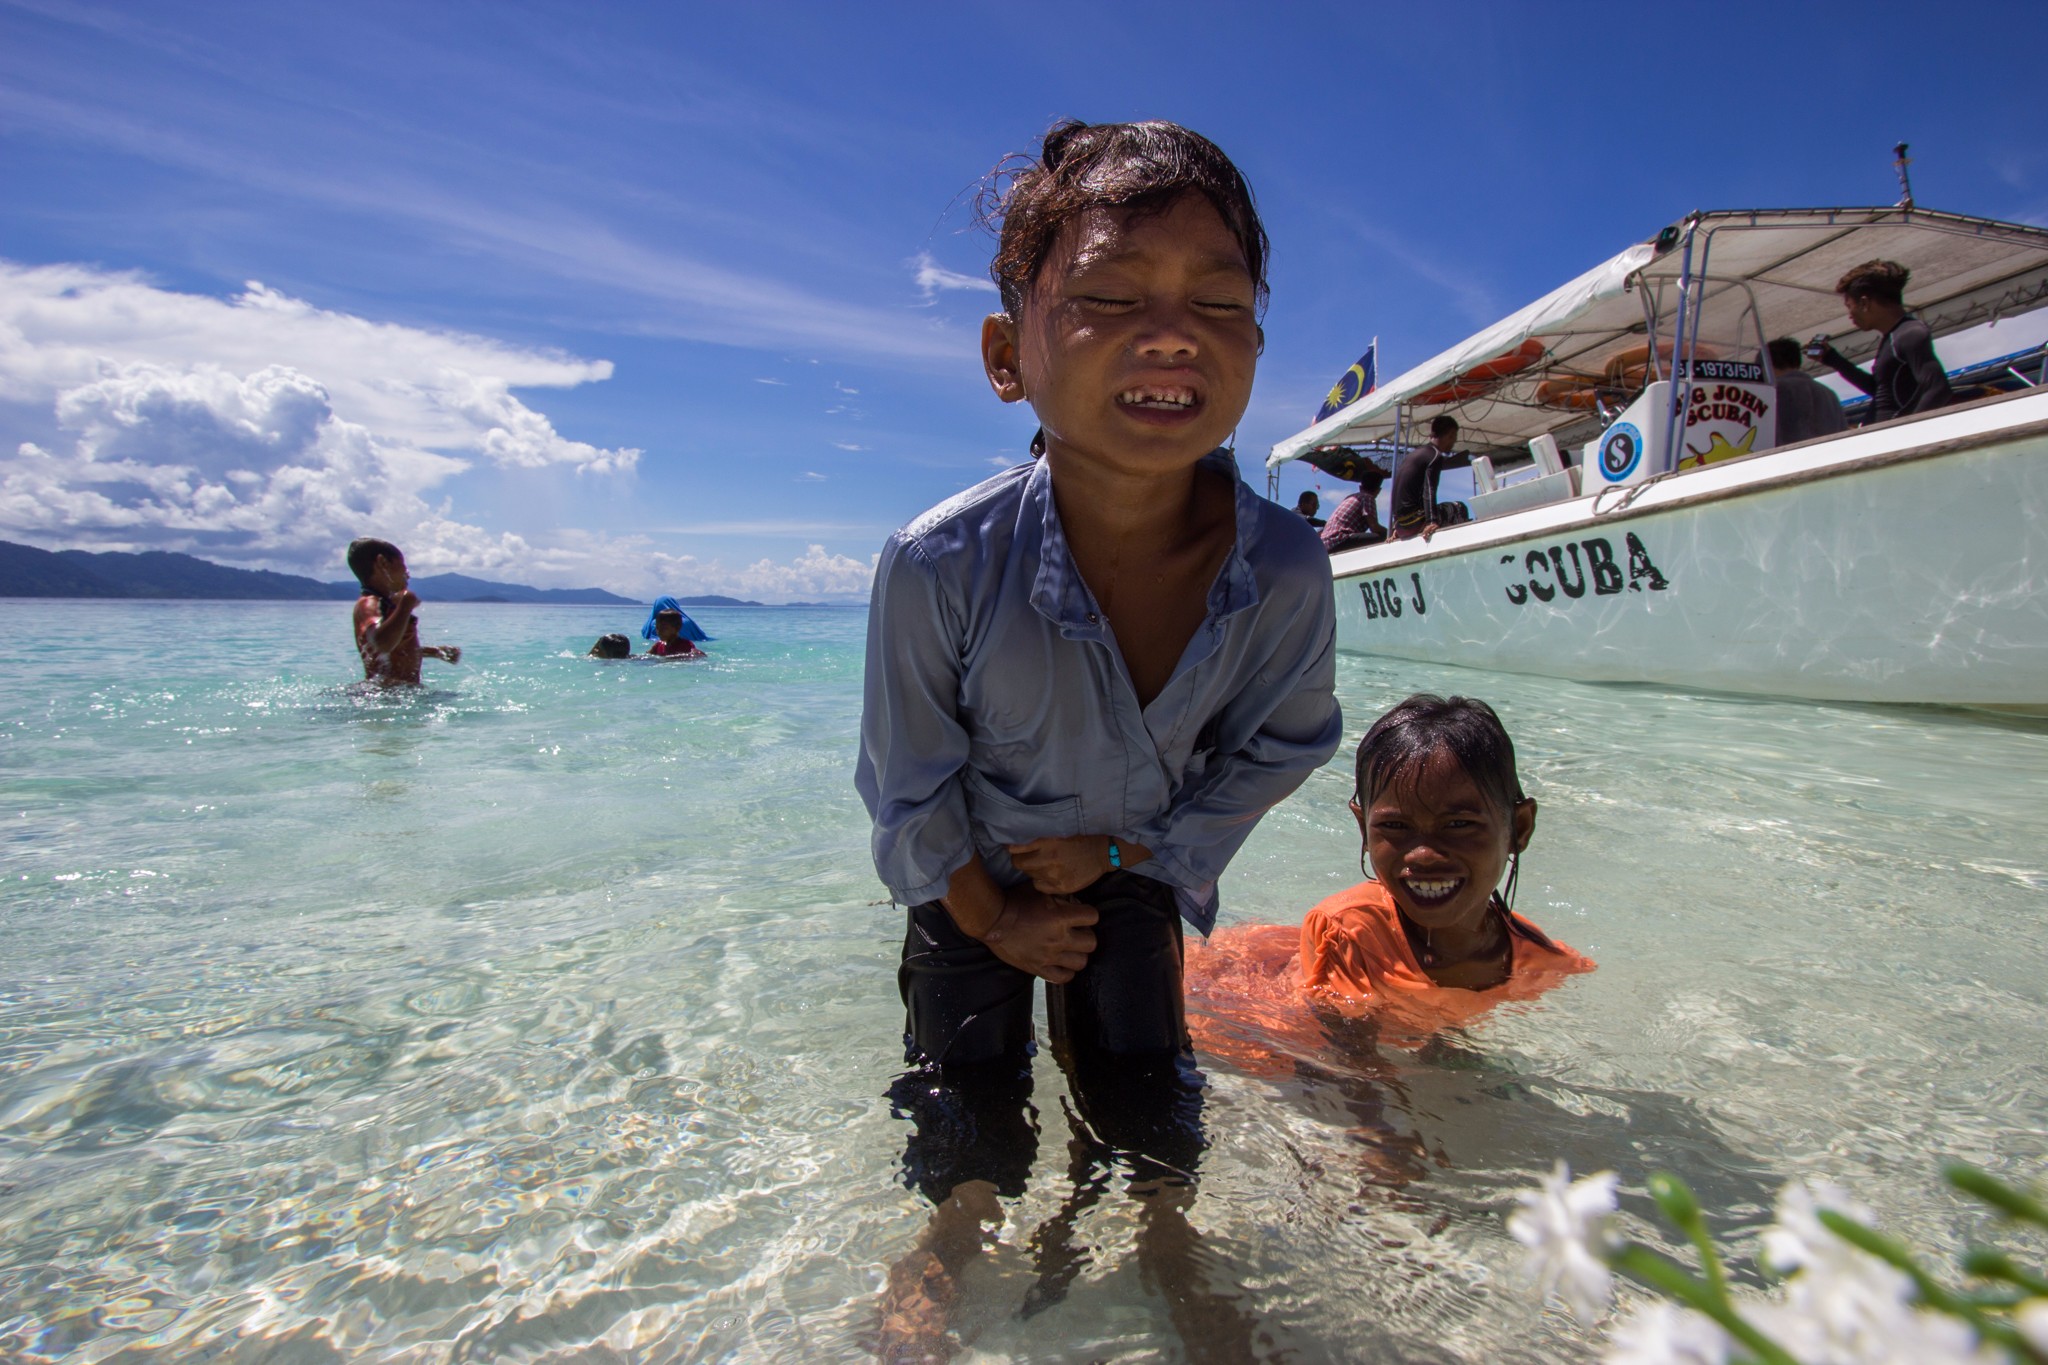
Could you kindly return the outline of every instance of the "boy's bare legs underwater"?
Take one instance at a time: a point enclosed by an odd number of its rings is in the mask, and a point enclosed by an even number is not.
[[[1039,417],[1061,525],[1079,572],[1107,616],[1141,706],[1159,694],[1206,614],[1208,589],[1235,539],[1235,488],[1195,466],[1228,438],[1248,401],[1259,342],[1254,284],[1239,243],[1207,197],[1188,192],[1155,213],[1092,208],[1066,225],[1029,289],[1020,317],[993,315],[984,324],[983,355],[991,385],[1005,402],[1030,401]],[[1080,1214],[1103,1194],[1110,1160],[1139,1157],[1130,1193],[1140,1201],[1142,1273],[1161,1292],[1192,1359],[1249,1359],[1256,1330],[1186,1216],[1200,1139],[1200,1095],[1191,1055],[1139,1065],[1157,1084],[1146,1085],[1112,1053],[1098,1066],[1066,1049],[1057,1016],[1054,1040],[1081,1113],[1073,1114],[1074,1190],[1068,1206],[1032,1239],[1040,1274],[1024,1305],[1035,1312],[1056,1303],[1082,1263],[1071,1239]],[[879,1352],[891,1361],[946,1360],[956,1350],[948,1328],[963,1319],[958,1277],[994,1236],[1009,1181],[970,1178],[926,1191],[936,1200],[932,1219],[914,1251],[893,1268],[884,1297]],[[1011,966],[1056,985],[1073,980],[1107,927],[1084,900],[1035,886],[999,887],[975,857],[952,878],[942,904],[954,930],[986,945]],[[1104,839],[1040,840],[1019,865],[1044,868],[1046,886],[1066,887]],[[1151,1142],[1117,1140],[1102,1104],[1120,1095],[1166,1113],[1128,1116],[1164,1139],[1181,1159],[1161,1164]],[[976,1131],[1004,1105],[1027,1134],[1023,1094],[977,1103],[965,1126]],[[914,1071],[898,1083],[938,1096],[931,1077]]]

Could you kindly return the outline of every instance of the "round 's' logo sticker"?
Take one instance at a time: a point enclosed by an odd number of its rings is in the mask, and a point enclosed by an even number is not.
[[[1603,475],[1609,482],[1618,482],[1628,477],[1635,469],[1641,457],[1643,443],[1639,429],[1630,422],[1619,422],[1609,429],[1600,446],[1600,464]]]

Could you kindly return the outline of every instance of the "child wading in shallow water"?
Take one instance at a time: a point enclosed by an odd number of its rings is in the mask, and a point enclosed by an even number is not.
[[[363,591],[354,608],[353,631],[365,670],[365,679],[387,685],[421,683],[423,658],[434,657],[452,665],[459,662],[461,648],[452,645],[422,646],[415,616],[420,600],[409,588],[409,574],[402,553],[391,542],[361,537],[350,544],[346,558]]]
[[[1369,729],[1358,748],[1352,804],[1371,877],[1310,909],[1301,926],[1246,926],[1223,929],[1189,964],[1190,990],[1222,1018],[1258,1012],[1277,993],[1300,996],[1350,1015],[1390,1015],[1401,1029],[1421,1033],[1470,1020],[1502,1000],[1528,998],[1593,964],[1511,910],[1519,858],[1535,832],[1536,802],[1522,794],[1511,741],[1490,706],[1474,699],[1418,694],[1391,709]],[[1201,1030],[1204,1047],[1244,1061],[1221,1035]],[[1270,1034],[1286,1035],[1285,1011],[1264,1020]]]
[[[1042,427],[1031,460],[932,509],[895,534],[881,553],[873,593],[857,786],[873,818],[876,869],[909,918],[899,973],[910,1071],[891,1096],[917,1126],[904,1159],[906,1180],[938,1206],[926,1240],[891,1276],[882,1349],[892,1360],[942,1355],[955,1275],[1002,1213],[995,1198],[1023,1193],[1036,1150],[1029,1104],[1034,977],[1046,980],[1050,1032],[1080,1112],[1076,1190],[1101,1191],[1087,1165],[1115,1153],[1153,1183],[1185,1183],[1201,1152],[1200,1095],[1182,1011],[1182,918],[1205,932],[1216,917],[1216,881],[1257,820],[1330,756],[1342,732],[1333,690],[1333,605],[1325,553],[1302,517],[1251,492],[1222,446],[1247,406],[1258,352],[1267,242],[1245,180],[1209,140],[1170,123],[1091,125],[1060,123],[1002,193],[995,276],[1005,309],[983,324],[984,370],[1003,402],[1030,402]],[[1168,1298],[1185,1337],[1228,1353],[1250,1329],[1244,1317],[1177,1274]],[[1041,1275],[1026,1312],[1051,1306],[1084,1261],[1057,1228],[1033,1238]],[[1153,1199],[1140,1253],[1168,1260],[1191,1249],[1194,1236],[1167,1199]]]
[[[672,658],[703,658],[707,655],[692,642],[711,639],[690,617],[673,597],[664,596],[655,602],[641,633],[643,638],[654,641],[649,651],[649,656]]]

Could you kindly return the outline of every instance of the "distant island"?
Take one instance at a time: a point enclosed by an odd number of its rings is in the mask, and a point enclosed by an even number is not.
[[[181,553],[158,551],[136,553],[69,550],[53,552],[0,540],[0,597],[62,598],[353,601],[361,591],[355,582],[324,582],[308,577],[224,566]],[[580,605],[639,606],[636,601],[598,588],[546,589],[490,581],[452,573],[414,578],[412,588],[428,601]],[[732,598],[686,598],[692,605],[743,605]]]

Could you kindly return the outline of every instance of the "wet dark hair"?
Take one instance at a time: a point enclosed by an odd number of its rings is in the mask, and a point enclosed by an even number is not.
[[[1772,371],[1783,372],[1798,370],[1803,367],[1803,355],[1801,346],[1795,339],[1782,337],[1769,341],[1767,349]]]
[[[1870,299],[1903,307],[1903,294],[1910,275],[1908,268],[1894,261],[1875,259],[1854,267],[1842,276],[1835,287],[1835,292],[1844,297]]]
[[[1044,136],[1038,157],[1012,156],[988,176],[975,204],[982,222],[998,231],[998,248],[989,268],[1010,317],[1020,317],[1024,298],[1052,250],[1062,228],[1092,208],[1115,207],[1140,215],[1163,212],[1186,193],[1200,193],[1213,205],[1243,253],[1260,311],[1268,298],[1266,265],[1271,246],[1247,181],[1220,148],[1198,133],[1168,121],[1092,124],[1070,119],[1055,123]]]
[[[1447,749],[1489,802],[1506,815],[1525,799],[1516,771],[1513,744],[1493,709],[1481,700],[1457,696],[1446,698],[1420,692],[1404,700],[1377,719],[1360,742],[1356,758],[1355,793],[1362,807],[1368,804],[1392,784],[1416,775],[1438,749]]]
[[[597,640],[588,653],[592,656],[605,659],[619,659],[631,657],[632,648],[629,638],[621,633],[608,633]]]
[[[374,570],[377,559],[384,557],[403,560],[402,553],[394,544],[381,539],[365,537],[352,541],[346,553],[347,565],[365,591],[369,591],[369,577]]]
[[[1431,420],[1430,435],[1435,436],[1448,434],[1453,435],[1457,434],[1460,429],[1458,422],[1448,414],[1440,414]]]

